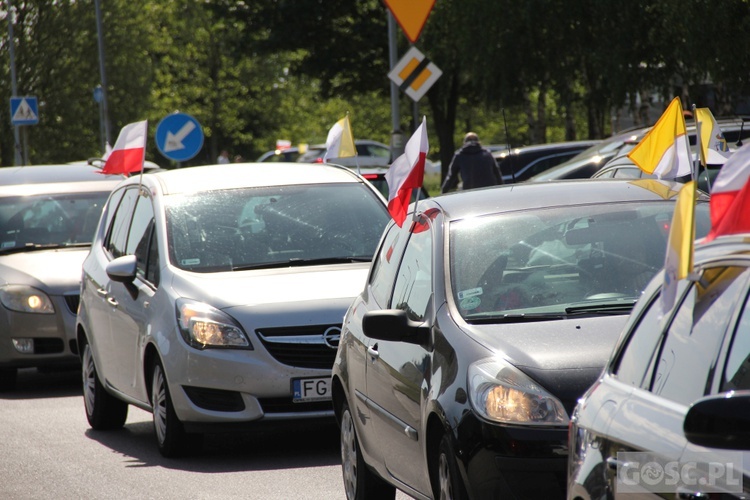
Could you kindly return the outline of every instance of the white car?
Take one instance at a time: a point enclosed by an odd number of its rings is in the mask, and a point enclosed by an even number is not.
[[[77,331],[82,358],[85,411],[92,429],[122,428],[130,404],[153,413],[159,451],[166,456],[177,456],[199,441],[202,434],[211,430],[248,429],[257,421],[332,418],[330,376],[345,311],[364,284],[372,257],[389,216],[382,195],[349,168],[321,165],[313,170],[308,165],[285,163],[247,165],[218,165],[149,173],[126,180],[114,190],[106,206],[90,252],[84,263]]]

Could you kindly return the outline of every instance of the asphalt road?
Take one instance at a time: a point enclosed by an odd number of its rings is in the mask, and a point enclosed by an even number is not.
[[[239,435],[208,435],[202,450],[181,459],[165,459],[157,451],[150,413],[131,407],[124,429],[110,432],[91,431],[84,413],[78,371],[43,375],[32,370],[21,370],[16,392],[0,393],[0,500],[51,499],[160,499],[345,499],[340,466],[338,430],[335,425],[275,430]],[[400,493],[397,498],[404,499],[408,497]]]

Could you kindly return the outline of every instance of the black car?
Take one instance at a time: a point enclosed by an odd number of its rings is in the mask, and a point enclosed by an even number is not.
[[[446,194],[414,203],[402,228],[391,222],[385,230],[365,285],[345,315],[331,383],[334,408],[340,426],[343,477],[347,498],[392,498],[397,488],[416,498],[561,498],[565,496],[568,418],[578,399],[598,377],[633,306],[645,285],[662,267],[678,184],[655,180],[629,181],[583,181],[527,183]],[[695,216],[701,231],[708,226],[707,196],[701,194]]]
[[[571,419],[568,499],[611,498],[626,491],[639,494],[638,498],[750,498],[750,461],[742,459],[750,450],[750,378],[748,368],[750,364],[750,241],[747,235],[718,237],[713,242],[696,244],[693,273],[677,283],[675,304],[666,308],[660,299],[665,276],[661,272],[651,281],[630,317],[602,375],[577,405]],[[731,465],[733,476],[727,476]]]
[[[568,160],[591,147],[599,144],[602,140],[582,140],[532,145],[495,151],[492,153],[497,162],[502,174],[503,183],[508,184],[516,182],[521,182],[552,167]]]

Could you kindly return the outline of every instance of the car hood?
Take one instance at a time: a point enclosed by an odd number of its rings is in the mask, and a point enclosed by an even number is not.
[[[539,383],[559,399],[570,414],[577,400],[596,380],[608,361],[628,317],[624,315],[541,322],[487,325],[470,325],[467,329],[471,335],[487,348],[498,353]]]
[[[370,262],[339,265],[331,265],[216,273],[207,274],[189,273],[176,274],[173,286],[178,295],[208,302],[221,309],[240,306],[285,305],[296,302],[327,301],[344,298],[349,303],[364,289]]]
[[[51,294],[69,293],[73,291],[79,292],[82,273],[82,264],[89,251],[88,247],[71,249],[41,250],[0,256],[0,285],[9,284],[24,284],[41,289]]]

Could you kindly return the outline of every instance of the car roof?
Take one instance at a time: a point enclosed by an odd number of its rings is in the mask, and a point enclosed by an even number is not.
[[[655,201],[675,198],[683,184],[675,182],[652,179],[623,180],[619,179],[578,179],[570,180],[553,181],[545,183],[524,183],[454,192],[427,199],[419,203],[436,203],[452,221],[486,213],[509,212],[538,208],[545,208],[615,202]],[[708,196],[699,192],[699,200],[708,201]]]
[[[603,142],[597,138],[596,140],[591,140],[569,141],[537,144],[511,148],[512,154],[517,155],[527,153],[551,151],[565,151],[573,149],[585,149]],[[506,147],[505,149],[493,151],[493,156],[497,159],[503,159],[508,156],[508,148]]]
[[[81,163],[59,164],[37,165],[5,167],[0,168],[0,185],[12,185],[35,183],[70,182],[120,180],[124,179],[122,175],[103,175],[99,167]]]
[[[153,178],[160,183],[165,194],[171,194],[248,187],[258,187],[308,184],[345,183],[365,182],[349,168],[332,165],[316,165],[312,167],[308,164],[284,162],[274,163],[259,163],[240,163],[200,166],[154,172],[146,174],[144,178]]]

